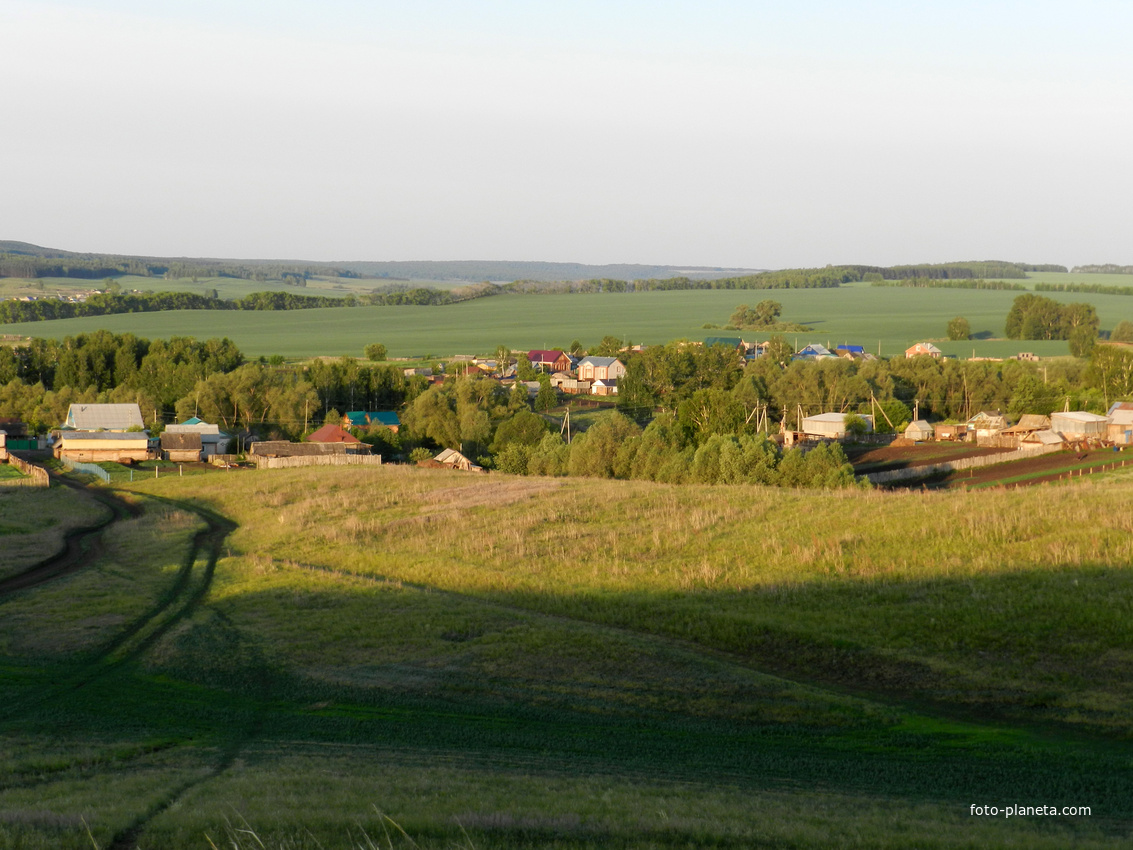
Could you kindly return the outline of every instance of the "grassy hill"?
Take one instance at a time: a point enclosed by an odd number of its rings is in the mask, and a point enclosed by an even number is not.
[[[145,515],[112,526],[92,567],[65,579],[0,599],[0,766],[0,845],[27,847],[253,847],[319,847],[433,847],[1101,847],[1122,845],[1133,830],[1133,712],[1130,708],[1133,477],[1013,492],[832,494],[739,487],[671,487],[635,482],[478,477],[412,468],[224,472],[132,484]],[[1091,806],[1090,817],[972,817],[970,805]]]

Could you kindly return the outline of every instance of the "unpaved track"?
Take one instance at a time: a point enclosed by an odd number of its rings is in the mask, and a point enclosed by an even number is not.
[[[109,508],[112,514],[96,524],[71,529],[64,534],[64,548],[57,553],[47,557],[20,573],[0,581],[0,599],[9,594],[40,585],[60,577],[77,571],[93,563],[102,553],[101,533],[112,524],[126,518],[139,516],[143,511],[140,507],[122,499],[109,491],[87,487],[57,475],[52,475],[53,481],[83,493]]]

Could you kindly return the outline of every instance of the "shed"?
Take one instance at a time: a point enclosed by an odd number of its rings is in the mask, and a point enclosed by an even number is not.
[[[174,462],[199,462],[202,454],[202,441],[200,433],[184,432],[169,432],[168,430],[160,435],[160,442],[162,454],[165,459]]]
[[[1041,430],[1030,432],[1020,437],[1019,442],[1020,449],[1037,448],[1042,448],[1060,445],[1063,441],[1060,435],[1051,430]]]
[[[965,439],[968,425],[965,423],[937,423],[933,425],[934,435],[934,439],[938,441],[956,441]]]
[[[1126,409],[1117,409],[1110,414],[1107,435],[1108,440],[1116,445],[1128,445],[1133,444],[1133,407]]]
[[[205,459],[220,454],[225,454],[228,450],[232,437],[221,431],[217,424],[207,423],[194,416],[183,423],[167,425],[163,433],[179,433],[183,434],[194,433],[200,435],[201,447],[201,457]]]
[[[934,428],[925,420],[916,420],[908,425],[904,433],[904,437],[909,440],[918,441],[931,440],[934,436]]]
[[[1074,441],[1094,439],[1101,440],[1106,438],[1108,429],[1109,417],[1082,411],[1055,412],[1051,416],[1051,430],[1058,432],[1066,441]]]
[[[456,450],[450,449],[445,449],[433,458],[422,462],[422,465],[435,466],[440,466],[467,471],[482,471],[482,467],[474,464],[465,456]]]
[[[293,443],[289,441],[261,441],[252,442],[249,446],[247,452],[250,456],[271,457],[301,457],[339,455],[346,455],[348,446],[344,443],[331,443],[325,442],[309,443]]]

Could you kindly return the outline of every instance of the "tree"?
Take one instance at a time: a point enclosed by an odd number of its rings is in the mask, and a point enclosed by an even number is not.
[[[773,362],[785,367],[790,362],[795,352],[793,347],[785,339],[782,335],[775,335],[768,342],[764,357],[769,358],[770,362]]]
[[[767,327],[777,323],[782,311],[782,305],[778,302],[771,300],[765,300],[760,302],[753,308],[745,304],[739,305],[729,319],[729,324],[739,328],[752,328]]]
[[[955,317],[947,324],[947,332],[949,340],[966,340],[970,338],[971,331],[969,321],[963,317]]]
[[[364,351],[365,356],[371,361],[376,362],[386,361],[387,357],[387,349],[385,345],[380,343],[372,343],[365,346]]]
[[[1080,325],[1069,332],[1069,348],[1072,356],[1084,358],[1089,356],[1097,341],[1097,333],[1096,328],[1089,325]]]
[[[539,373],[538,378],[540,388],[534,400],[534,409],[537,411],[545,411],[555,407],[558,402],[557,393],[551,385],[549,376],[544,373]]]
[[[1111,342],[1116,342],[1133,343],[1133,322],[1126,320],[1121,320],[1115,326],[1111,333],[1109,338]]]

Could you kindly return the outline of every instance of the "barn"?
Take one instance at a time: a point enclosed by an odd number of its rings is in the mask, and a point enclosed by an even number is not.
[[[1065,440],[1070,442],[1088,440],[1104,440],[1107,436],[1109,417],[1082,411],[1070,411],[1066,412],[1051,413],[1051,430],[1060,433]]]
[[[809,437],[815,437],[827,439],[841,439],[847,434],[845,422],[846,417],[852,415],[845,413],[824,413],[803,418],[801,430]],[[867,425],[867,432],[872,432],[874,427],[872,415],[860,415]]]

